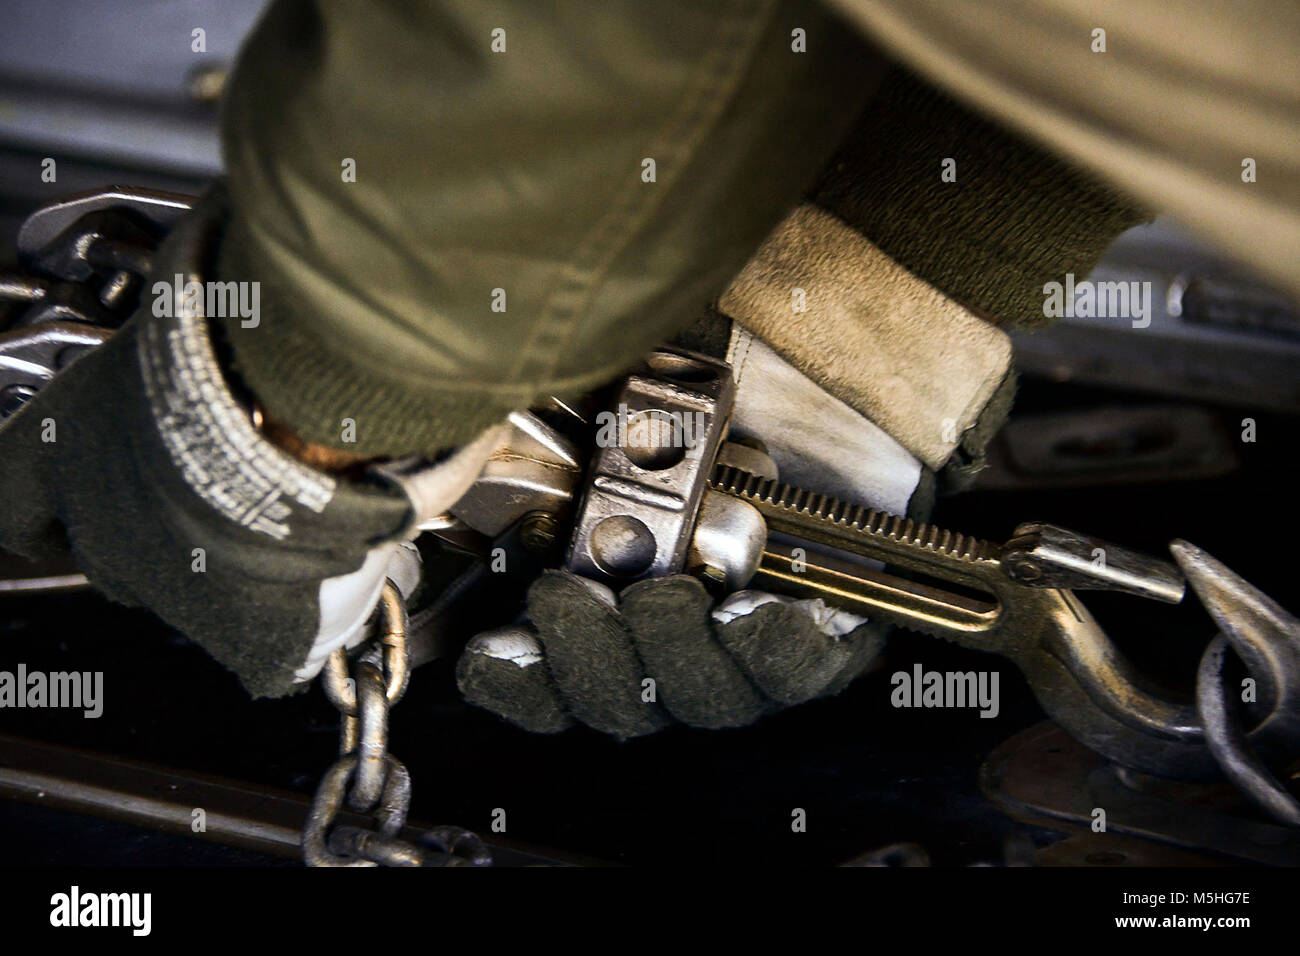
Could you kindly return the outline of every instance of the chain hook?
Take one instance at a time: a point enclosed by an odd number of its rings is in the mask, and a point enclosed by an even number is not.
[[[1222,771],[1253,802],[1287,825],[1300,827],[1300,802],[1268,768],[1268,759],[1278,760],[1300,742],[1300,621],[1212,556],[1184,540],[1173,541],[1169,550],[1221,631],[1205,650],[1198,669],[1196,693],[1197,707],[1207,745]],[[1228,648],[1234,649],[1258,684],[1260,701],[1268,713],[1250,733],[1246,732],[1229,693],[1224,673]]]

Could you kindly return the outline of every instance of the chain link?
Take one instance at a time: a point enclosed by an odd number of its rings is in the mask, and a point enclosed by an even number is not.
[[[414,843],[401,839],[411,799],[411,782],[407,767],[387,750],[389,711],[405,694],[410,675],[406,606],[396,585],[387,579],[380,600],[382,631],[357,658],[350,677],[346,652],[340,647],[328,659],[320,680],[327,697],[340,712],[340,756],[327,771],[317,789],[303,832],[304,859],[308,866],[329,867],[414,866],[490,866],[491,854],[475,834],[457,827],[438,827],[420,834]],[[373,829],[335,823],[345,804],[353,810],[370,816],[377,826]]]
[[[383,617],[383,631],[376,642],[382,653],[382,667],[387,672],[384,689],[388,705],[396,704],[405,693],[409,681],[410,671],[406,637],[408,620],[405,604],[397,587],[389,579],[381,593],[380,604]],[[347,655],[341,647],[328,657],[322,673],[322,685],[330,702],[345,716],[354,718],[358,717],[358,700],[355,681],[349,678]],[[360,659],[364,660],[378,649],[373,644]]]
[[[1239,717],[1235,714],[1226,676],[1226,657],[1232,646],[1225,634],[1219,633],[1203,654],[1198,670],[1196,692],[1198,712],[1203,724],[1207,744],[1224,774],[1240,791],[1279,822],[1290,827],[1300,827],[1300,802],[1287,786],[1252,749]]]

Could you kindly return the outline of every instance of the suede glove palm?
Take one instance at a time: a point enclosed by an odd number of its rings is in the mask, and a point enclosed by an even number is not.
[[[677,723],[709,729],[748,725],[769,711],[837,693],[875,662],[885,642],[885,626],[819,607],[820,602],[792,602],[755,592],[739,592],[717,606],[698,580],[682,574],[630,584],[617,598],[605,586],[563,571],[545,573],[528,591],[527,614],[532,626],[513,626],[478,635],[467,646],[457,665],[457,682],[466,699],[534,732],[554,733],[579,723],[619,738],[638,737]]]

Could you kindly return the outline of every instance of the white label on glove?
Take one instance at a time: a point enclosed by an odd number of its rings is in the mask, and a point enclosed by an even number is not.
[[[158,430],[173,462],[191,489],[210,506],[233,522],[280,540],[290,535],[291,501],[319,514],[333,497],[336,485],[331,477],[302,464],[263,440],[229,392],[212,349],[203,318],[182,312],[175,320],[158,320],[144,324],[139,342],[139,358],[148,399]]]

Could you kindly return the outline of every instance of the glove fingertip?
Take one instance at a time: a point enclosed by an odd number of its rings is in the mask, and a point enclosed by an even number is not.
[[[782,603],[769,603],[716,628],[719,639],[767,698],[786,707],[818,697],[839,672],[846,653],[836,640],[821,633],[810,616],[798,608]]]
[[[676,608],[687,606],[700,607],[706,609],[712,606],[712,599],[703,585],[697,578],[684,574],[678,574],[665,577],[644,579],[626,587],[620,595],[620,605],[623,613],[627,615],[641,609],[652,609],[655,605],[664,604]]]
[[[456,666],[457,687],[469,703],[490,711],[530,732],[551,734],[565,730],[574,723],[562,707],[535,636],[523,628],[511,627],[478,635],[468,643]]]
[[[527,601],[529,619],[552,617],[560,609],[578,607],[595,609],[602,608],[612,615],[617,608],[617,601],[610,589],[600,583],[583,578],[564,570],[547,570],[528,588]]]
[[[890,629],[887,623],[870,621],[861,625],[839,640],[848,647],[847,663],[819,696],[826,697],[838,695],[854,680],[862,676],[880,663]]]

